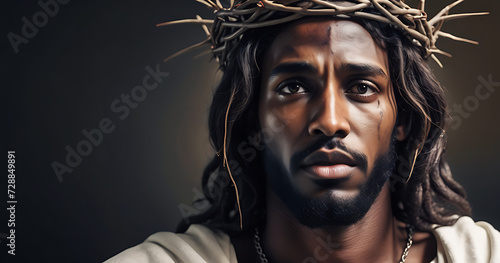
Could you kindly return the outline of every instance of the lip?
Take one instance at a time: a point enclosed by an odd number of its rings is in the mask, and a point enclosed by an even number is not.
[[[338,179],[342,178],[347,177],[351,174],[352,174],[354,167],[344,164],[337,164],[333,165],[327,165],[329,166],[321,165],[317,165],[307,166],[303,168],[311,174],[318,178],[333,179]]]
[[[350,176],[353,172],[357,164],[355,160],[346,154],[337,150],[331,151],[320,150],[311,154],[304,159],[300,166],[303,169],[308,172],[309,175],[316,179],[337,179],[346,178]]]

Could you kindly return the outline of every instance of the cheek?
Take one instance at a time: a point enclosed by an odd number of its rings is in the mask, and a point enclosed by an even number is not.
[[[395,127],[397,112],[397,107],[395,106],[395,102],[388,98],[384,98],[384,100],[380,102],[378,107],[379,115],[379,119],[380,121],[378,125],[379,137],[378,139],[388,147],[392,139],[393,132]]]
[[[382,110],[378,107],[378,102],[367,104],[355,104],[350,107],[349,116],[350,121],[351,125],[351,133],[353,133],[359,137],[364,141],[374,141],[378,140],[380,127],[383,117],[381,118],[384,114]]]
[[[301,105],[300,102],[293,105],[284,105],[275,99],[269,100],[261,100],[261,106],[259,109],[259,118],[262,129],[262,132],[265,136],[265,143],[273,153],[284,161],[289,160],[294,149],[294,147],[298,146],[298,140],[305,130],[306,124],[306,115],[304,111],[305,105]]]
[[[393,109],[389,104],[379,98],[377,101],[368,105],[364,104],[351,107],[350,115],[351,123],[351,132],[354,136],[359,137],[360,147],[364,148],[363,151],[370,159],[387,152],[390,142],[392,133],[395,123],[395,114]]]

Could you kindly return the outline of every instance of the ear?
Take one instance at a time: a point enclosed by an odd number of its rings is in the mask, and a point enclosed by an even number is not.
[[[408,116],[407,116],[399,114],[397,116],[395,127],[394,136],[397,141],[404,141],[408,136],[410,129],[410,124]]]
[[[395,133],[394,135],[396,140],[399,141],[403,141],[407,138],[406,126],[401,124],[395,127]]]

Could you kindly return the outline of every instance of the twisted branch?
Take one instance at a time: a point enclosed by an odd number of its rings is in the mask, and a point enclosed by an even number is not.
[[[235,46],[236,42],[248,29],[272,26],[296,20],[306,16],[323,16],[354,17],[373,20],[383,23],[390,24],[402,31],[418,46],[423,49],[423,58],[432,57],[440,66],[441,64],[433,54],[451,55],[438,49],[435,44],[439,36],[467,43],[476,44],[478,42],[462,38],[440,31],[444,22],[449,20],[488,14],[487,12],[456,14],[449,14],[450,10],[465,0],[458,0],[448,5],[428,21],[425,11],[425,0],[420,0],[418,8],[412,8],[400,0],[351,0],[343,2],[338,1],[318,0],[301,1],[297,0],[231,0],[228,6],[224,7],[220,0],[195,0],[215,10],[215,20],[203,19],[199,16],[195,19],[186,19],[156,24],[162,26],[178,24],[200,24],[209,38],[199,43],[182,50],[167,58],[167,60],[190,50],[201,47],[210,42],[212,51],[223,67],[224,66],[228,52]],[[281,12],[288,15],[278,18],[271,18],[275,12]],[[376,9],[380,14],[375,14],[369,10]]]

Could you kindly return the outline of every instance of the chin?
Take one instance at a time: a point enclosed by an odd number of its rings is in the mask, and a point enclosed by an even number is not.
[[[354,224],[361,220],[367,213],[379,195],[384,185],[388,182],[393,170],[395,166],[396,158],[395,150],[392,146],[387,153],[379,157],[375,162],[372,170],[368,176],[368,180],[362,184],[357,189],[349,190],[341,190],[337,189],[333,186],[329,188],[323,188],[322,192],[311,195],[304,193],[285,167],[267,148],[264,152],[264,166],[269,179],[270,187],[283,202],[300,223],[311,228],[331,226],[345,226]]]

